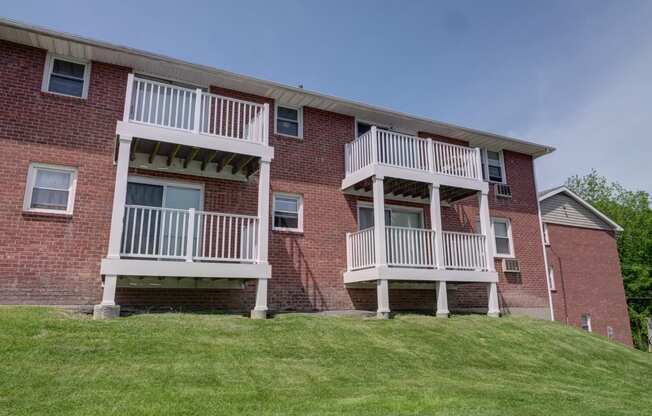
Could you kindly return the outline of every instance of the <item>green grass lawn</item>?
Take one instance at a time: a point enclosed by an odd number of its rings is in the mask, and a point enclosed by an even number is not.
[[[515,317],[492,319],[481,316],[456,316],[448,320],[416,315],[400,315],[386,322],[372,319],[294,315],[286,315],[262,322],[235,316],[188,314],[143,314],[110,321],[93,321],[89,317],[49,308],[0,307],[0,415],[220,415],[301,415],[305,414],[396,415],[652,415],[652,354],[627,349],[602,338],[554,323]]]

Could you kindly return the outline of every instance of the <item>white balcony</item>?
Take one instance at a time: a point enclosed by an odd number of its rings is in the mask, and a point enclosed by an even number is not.
[[[268,277],[268,266],[260,266],[259,218],[255,216],[209,212],[190,209],[176,209],[145,206],[125,205],[124,216],[121,237],[119,259],[104,259],[103,264],[103,274],[150,276],[176,276],[249,278]]]
[[[344,275],[345,283],[349,283],[380,279],[432,281],[465,281],[488,282],[497,281],[497,274],[489,269],[487,262],[486,243],[486,235],[480,234],[442,231],[442,250],[437,250],[436,230],[389,226],[385,226],[385,253],[386,265],[377,264],[375,252],[375,229],[371,228],[347,234],[347,271]]]
[[[345,145],[345,178],[341,187],[345,189],[363,180],[375,175],[415,181],[476,190],[481,190],[486,187],[482,177],[482,168],[479,149],[445,143],[380,129],[375,127],[352,142]]]
[[[175,143],[197,148],[268,158],[273,157],[273,149],[268,146],[269,128],[269,105],[252,102],[209,93],[200,89],[192,89],[136,77],[130,74],[126,94],[123,120],[118,122],[117,134],[148,140]]]

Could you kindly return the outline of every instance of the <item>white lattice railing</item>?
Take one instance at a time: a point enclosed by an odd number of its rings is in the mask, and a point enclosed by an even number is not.
[[[482,234],[478,234],[455,232],[445,231],[442,233],[444,257],[444,264],[445,268],[467,270],[487,270],[486,244],[486,237]]]
[[[347,243],[347,262],[348,270],[357,270],[375,266],[375,257],[374,228],[367,228],[367,229],[351,233],[347,233],[346,241]]]
[[[192,89],[136,77],[130,75],[127,91],[128,100],[125,106],[125,119],[139,123],[234,139],[243,140],[264,144],[268,143],[269,104],[260,104],[208,93],[199,89]]]
[[[436,267],[435,241],[435,232],[432,230],[390,226],[386,226],[386,243],[387,261],[389,266],[410,267]]]
[[[130,205],[126,205],[123,226],[121,253],[122,257],[196,261],[240,262],[253,263],[258,259],[258,236],[259,220],[255,216],[215,213],[201,211]]]
[[[346,174],[350,174],[373,163],[390,166],[423,171],[430,171],[435,173],[473,179],[482,180],[482,170],[479,149],[445,143],[403,134],[381,129],[373,128],[352,142],[345,145],[345,164]]]

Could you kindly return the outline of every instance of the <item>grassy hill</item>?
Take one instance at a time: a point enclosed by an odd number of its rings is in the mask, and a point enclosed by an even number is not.
[[[133,316],[112,321],[96,322],[85,316],[47,308],[0,307],[0,415],[121,415],[204,414],[267,415],[340,414],[363,415],[625,415],[652,414],[652,355],[622,347],[597,336],[553,323],[521,318],[488,319],[482,316],[457,316],[447,320],[415,315],[400,315],[388,322],[373,319],[287,315],[261,322],[233,316],[184,314],[157,314]]]

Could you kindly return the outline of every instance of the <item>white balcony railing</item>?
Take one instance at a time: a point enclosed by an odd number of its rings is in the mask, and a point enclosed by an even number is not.
[[[264,144],[268,143],[269,108],[267,104],[260,104],[231,98],[205,92],[200,89],[191,89],[135,77],[130,74],[128,92],[131,100],[125,109],[125,118],[133,122],[203,134]]]
[[[258,258],[258,234],[259,220],[255,216],[215,213],[201,211],[130,205],[126,205],[122,236],[121,257],[162,259],[170,260],[232,262],[255,263]]]
[[[350,174],[371,164],[377,164],[455,176],[469,179],[482,180],[482,172],[479,149],[445,143],[380,129],[373,128],[352,142],[345,145],[345,164],[346,174]]]
[[[486,237],[482,234],[478,234],[455,232],[445,231],[442,233],[444,257],[444,266],[449,269],[472,270],[484,270],[487,268],[486,245]]]
[[[480,271],[487,270],[486,239],[484,235],[480,234],[453,232],[446,231],[442,232],[443,250],[443,259],[436,259],[435,240],[435,230],[402,227],[385,226],[386,253],[387,263],[389,267],[440,268],[455,270],[469,270]],[[347,262],[348,270],[352,271],[376,266],[375,256],[374,227],[356,232],[347,234]]]

